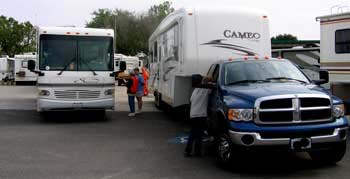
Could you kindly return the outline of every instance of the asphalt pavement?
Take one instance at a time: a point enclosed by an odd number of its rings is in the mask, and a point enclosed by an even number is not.
[[[220,178],[224,179],[241,178],[336,178],[350,178],[350,156],[349,151],[342,161],[335,165],[321,165],[312,161],[306,154],[302,153],[296,155],[285,153],[257,153],[248,156],[243,160],[235,161],[234,167],[227,169],[220,168],[215,161],[215,157],[210,151],[210,142],[206,143],[205,150],[207,154],[200,158],[183,158],[184,143],[188,130],[186,123],[175,115],[153,110],[151,100],[145,104],[149,105],[149,110],[135,117],[127,117],[127,111],[107,111],[107,121],[92,113],[80,112],[51,113],[46,119],[41,118],[37,112],[30,107],[35,106],[35,87],[9,88],[0,86],[0,93],[6,93],[6,95],[0,95],[0,179],[62,179],[154,179],[207,179]]]

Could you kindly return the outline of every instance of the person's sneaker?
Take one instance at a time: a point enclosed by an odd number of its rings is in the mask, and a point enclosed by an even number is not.
[[[130,117],[134,117],[135,115],[135,113],[129,113],[128,116]]]
[[[142,113],[142,110],[138,109],[136,112],[136,114],[138,114]]]

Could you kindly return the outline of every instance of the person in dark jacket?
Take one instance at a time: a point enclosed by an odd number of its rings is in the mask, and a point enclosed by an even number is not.
[[[130,107],[130,114],[129,112],[128,116],[131,117],[135,116],[135,98],[138,87],[138,79],[132,71],[130,74],[130,78],[127,82],[126,84],[128,97],[129,109]]]

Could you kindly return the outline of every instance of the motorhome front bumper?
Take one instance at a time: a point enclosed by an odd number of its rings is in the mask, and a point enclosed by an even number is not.
[[[110,109],[114,110],[115,103],[115,99],[113,98],[98,99],[92,100],[75,100],[77,101],[69,100],[45,99],[39,98],[37,101],[37,111],[41,111],[62,110],[68,110],[73,109],[71,110],[90,109]]]

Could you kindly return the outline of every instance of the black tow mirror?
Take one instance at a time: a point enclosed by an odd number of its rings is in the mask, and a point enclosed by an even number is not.
[[[124,61],[120,61],[119,63],[119,67],[120,71],[125,71],[126,69],[126,62]]]
[[[27,66],[28,70],[34,72],[35,70],[36,62],[33,60],[28,60],[28,62]]]
[[[193,75],[192,76],[192,87],[197,87],[201,85],[203,77],[199,74],[195,74]]]
[[[326,70],[320,70],[319,73],[320,80],[314,80],[313,82],[318,85],[325,84],[329,82],[329,72]]]
[[[344,101],[345,109],[345,115],[349,115],[350,113],[350,102],[348,101],[349,102]]]
[[[216,87],[216,83],[210,82],[212,81],[203,80],[203,76],[202,76],[199,74],[196,74],[192,75],[192,87],[194,88],[198,88],[215,89]]]

